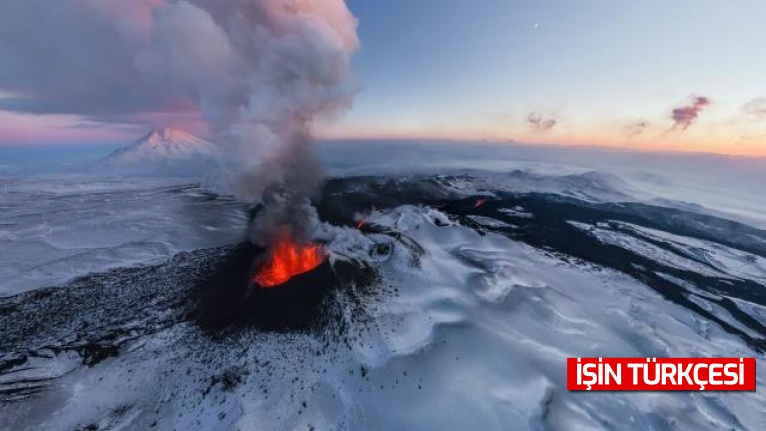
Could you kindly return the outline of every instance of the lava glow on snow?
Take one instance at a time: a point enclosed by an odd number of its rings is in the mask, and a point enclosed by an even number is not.
[[[258,268],[251,281],[264,288],[275,287],[285,283],[295,276],[308,272],[322,264],[327,257],[321,245],[311,243],[305,244],[298,244],[290,238],[284,238],[277,242],[271,249],[267,258]]]

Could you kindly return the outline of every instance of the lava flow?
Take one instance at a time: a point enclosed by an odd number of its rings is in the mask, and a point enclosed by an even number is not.
[[[289,238],[279,240],[271,249],[269,256],[259,267],[251,280],[263,288],[275,287],[285,283],[296,276],[308,272],[321,265],[326,260],[326,254],[320,245],[311,243],[299,244]]]

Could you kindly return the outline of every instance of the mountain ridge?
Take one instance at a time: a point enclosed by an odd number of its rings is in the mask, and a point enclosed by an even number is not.
[[[196,175],[206,171],[215,164],[218,158],[218,149],[214,144],[182,130],[171,128],[160,128],[151,131],[133,143],[118,149],[97,162],[93,167],[95,171],[114,173],[144,175]]]

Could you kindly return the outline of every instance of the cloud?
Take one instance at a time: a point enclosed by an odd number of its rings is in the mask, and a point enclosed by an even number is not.
[[[761,118],[766,118],[766,97],[760,97],[752,100],[743,105],[742,110],[745,114]]]
[[[685,106],[684,106],[673,109],[671,116],[674,123],[667,132],[676,131],[685,131],[694,123],[699,116],[701,112],[711,105],[712,101],[708,98],[703,96],[691,96],[691,102]]]
[[[627,139],[631,139],[636,137],[644,133],[649,127],[650,123],[646,121],[638,121],[633,123],[632,123],[625,126],[624,129]]]
[[[536,133],[544,133],[548,132],[554,128],[558,124],[558,120],[554,118],[550,117],[547,118],[541,114],[532,112],[528,115],[527,119],[527,123],[532,131]]]
[[[351,54],[357,49],[356,21],[342,0],[181,0],[5,0],[0,20],[0,110],[37,114],[76,114],[98,122],[105,117],[138,117],[152,113],[188,113],[192,104],[215,131],[227,130],[244,116],[254,117],[294,115],[298,109],[305,118],[348,105],[349,99],[343,84]]]
[[[70,126],[74,128],[87,129],[109,129],[132,130],[137,135],[145,134],[148,128],[158,129],[168,127],[180,129],[201,136],[209,135],[210,130],[202,119],[201,113],[197,110],[184,111],[182,107],[175,106],[171,111],[149,112],[121,115],[90,115],[85,120]]]
[[[106,0],[99,2],[87,0],[61,0],[54,2],[42,0],[10,0],[4,2],[0,23],[0,88],[17,96],[0,99],[0,109],[37,114],[111,114],[132,113],[162,105],[174,96],[151,88],[141,77],[133,66],[134,57],[142,45],[150,43],[150,26],[146,25],[157,2],[146,0]]]

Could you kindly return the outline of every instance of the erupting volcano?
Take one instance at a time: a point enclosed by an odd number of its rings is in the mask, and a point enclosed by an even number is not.
[[[279,330],[302,329],[309,327],[320,311],[320,304],[325,294],[337,281],[324,249],[320,244],[297,240],[294,235],[282,234],[270,246],[265,256],[257,257],[249,277],[249,289],[255,288],[252,316],[262,329]]]
[[[311,243],[300,244],[288,236],[279,240],[271,249],[267,258],[256,270],[252,278],[252,282],[257,284],[263,288],[270,288],[284,284],[294,277],[312,270],[319,266],[327,259],[323,249],[320,245]]]

